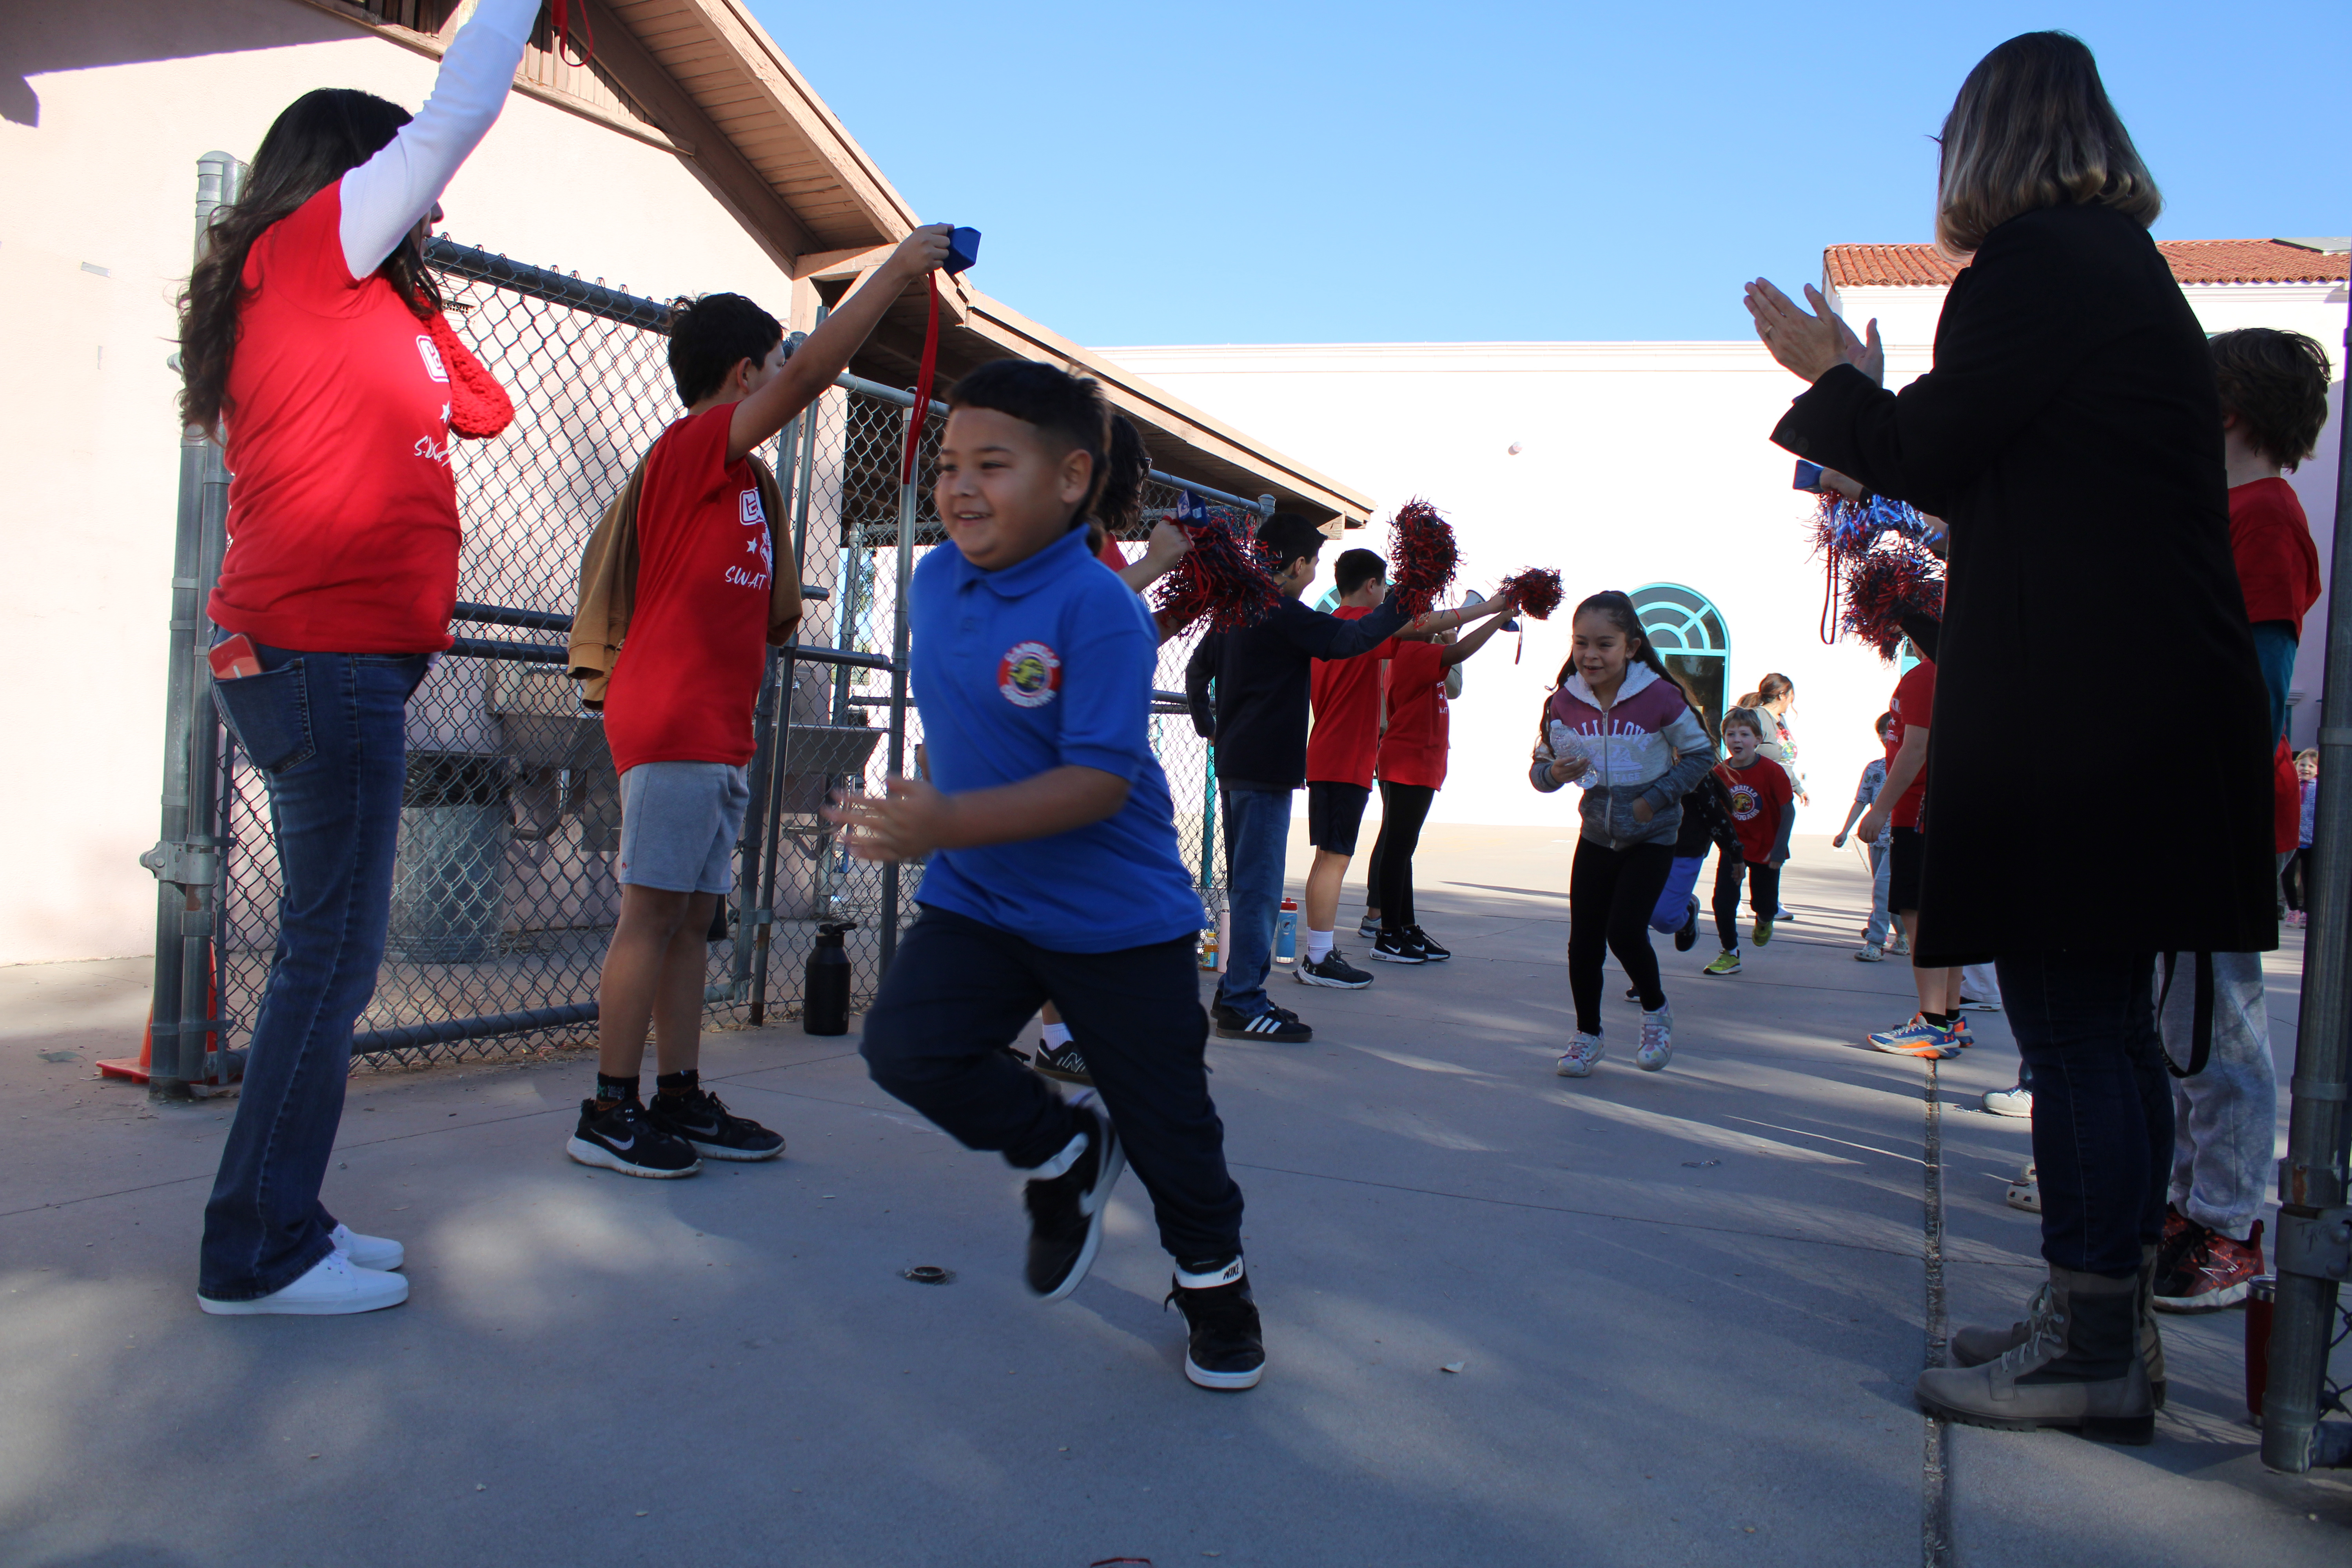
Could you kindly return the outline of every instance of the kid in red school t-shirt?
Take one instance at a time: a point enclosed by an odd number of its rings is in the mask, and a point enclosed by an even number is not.
[[[1932,710],[1937,668],[1932,661],[1922,659],[1900,678],[1888,709],[1893,718],[1885,738],[1885,761],[1891,768],[1909,727],[1928,727]],[[1892,827],[1917,828],[1926,789],[1927,773],[1924,767],[1891,809],[1888,820]]]
[[[1446,691],[1448,645],[1428,641],[1393,642],[1388,674],[1389,723],[1378,747],[1378,774],[1385,782],[1439,789],[1446,779],[1450,746],[1450,710]]]
[[[1382,661],[1391,658],[1402,645],[1392,638],[1355,658],[1313,661],[1309,691],[1314,719],[1307,747],[1307,781],[1347,784],[1370,790],[1380,743],[1380,679]],[[1337,618],[1353,621],[1371,613],[1372,607],[1349,605],[1332,611]]]
[[[1793,789],[1786,771],[1773,759],[1759,755],[1746,769],[1735,768],[1728,763],[1718,763],[1713,772],[1725,786],[1730,801],[1730,814],[1745,862],[1753,867],[1767,867],[1780,850],[1781,824],[1793,804]]]
[[[636,516],[639,572],[627,636],[614,668],[604,704],[606,734],[618,772],[653,762],[705,762],[743,766],[754,753],[753,709],[764,670],[772,566],[772,538],[751,462],[725,460],[735,405],[723,404],[670,425],[646,457]]]

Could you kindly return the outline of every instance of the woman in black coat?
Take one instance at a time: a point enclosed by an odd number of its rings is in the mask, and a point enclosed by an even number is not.
[[[1956,1368],[1925,1373],[1918,1396],[1934,1412],[1986,1425],[2078,1426],[2094,1435],[2146,1442],[2163,1374],[2147,1295],[2172,1148],[2171,1106],[2152,1006],[2155,953],[2274,949],[2266,701],[2230,551],[2220,407],[2203,332],[2147,231],[2161,203],[2078,39],[2038,32],[2002,44],[1971,71],[1945,125],[1937,237],[1946,253],[1973,258],[1948,292],[1930,371],[1895,395],[1884,391],[1875,323],[1860,342],[1809,288],[1816,317],[1760,279],[1747,291],[1761,338],[1779,362],[1812,383],[1772,433],[1777,444],[1948,521],[1950,559],[1923,821],[1925,855],[1916,962],[1931,967],[1995,961],[2011,1023],[2036,1088],[2034,1137],[2050,1279],[2023,1324],[1955,1336]],[[2127,713],[2159,690],[2163,710],[2197,725],[2189,764],[2125,755],[2092,763],[2084,735],[2101,714]]]

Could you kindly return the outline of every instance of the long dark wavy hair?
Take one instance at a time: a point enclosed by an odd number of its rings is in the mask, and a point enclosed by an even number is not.
[[[411,117],[407,110],[378,96],[351,89],[325,89],[304,94],[280,113],[265,136],[249,167],[239,201],[216,209],[206,230],[205,249],[180,297],[183,389],[179,400],[183,421],[217,436],[222,416],[233,414],[226,389],[240,331],[242,275],[251,247],[260,235],[386,145]],[[442,300],[414,233],[398,246],[379,269],[424,321],[441,309]]]
[[[1704,711],[1683,680],[1664,663],[1641,624],[1637,611],[1630,596],[1622,591],[1609,590],[1592,595],[1577,605],[1570,624],[1590,613],[1601,615],[1628,639],[1629,662],[1639,662],[1673,685],[1695,710]],[[1564,686],[1576,668],[1572,650],[1556,676],[1554,689]]]

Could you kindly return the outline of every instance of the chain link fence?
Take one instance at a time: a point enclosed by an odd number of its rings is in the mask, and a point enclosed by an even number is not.
[[[593,1041],[596,982],[618,910],[619,785],[598,715],[584,710],[566,672],[565,639],[583,548],[641,455],[677,415],[661,303],[438,239],[429,248],[457,333],[514,396],[516,421],[495,440],[457,443],[453,464],[464,534],[453,649],[439,658],[409,704],[405,778],[387,952],[354,1041],[354,1058],[382,1066],[508,1053]],[[929,496],[941,409],[928,422],[915,485],[898,483],[911,394],[846,375],[761,453],[779,477],[778,570],[796,560],[806,607],[795,647],[772,651],[758,706],[751,806],[737,855],[736,892],[710,932],[705,1026],[724,1027],[798,1016],[804,964],[823,923],[847,923],[855,1008],[868,1003],[919,895],[920,867],[878,867],[851,859],[818,807],[835,791],[879,791],[890,771],[918,772],[922,729],[906,685],[905,574],[944,538]],[[193,984],[180,984],[183,1038],[205,1030],[208,1049],[236,1051],[247,1040],[273,957],[279,885],[264,779],[209,717],[193,711],[200,779],[190,794],[192,825],[213,812],[216,899],[185,928],[206,938],[214,1007],[195,1007]],[[1172,787],[1179,832],[1213,924],[1224,897],[1212,761],[1180,698],[1190,639],[1162,648],[1151,740]],[[1143,527],[1179,507],[1179,481],[1154,475]],[[219,528],[226,496],[183,510],[183,527]],[[210,642],[211,625],[198,614],[177,623],[190,655]],[[1263,507],[1192,486],[1252,527]],[[217,569],[219,542],[197,541],[204,587]]]

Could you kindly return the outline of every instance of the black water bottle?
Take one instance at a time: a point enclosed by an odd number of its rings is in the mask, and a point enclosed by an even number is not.
[[[814,1036],[839,1036],[847,1033],[852,972],[844,940],[845,933],[857,926],[855,921],[820,924],[816,943],[804,965],[803,1033]]]

